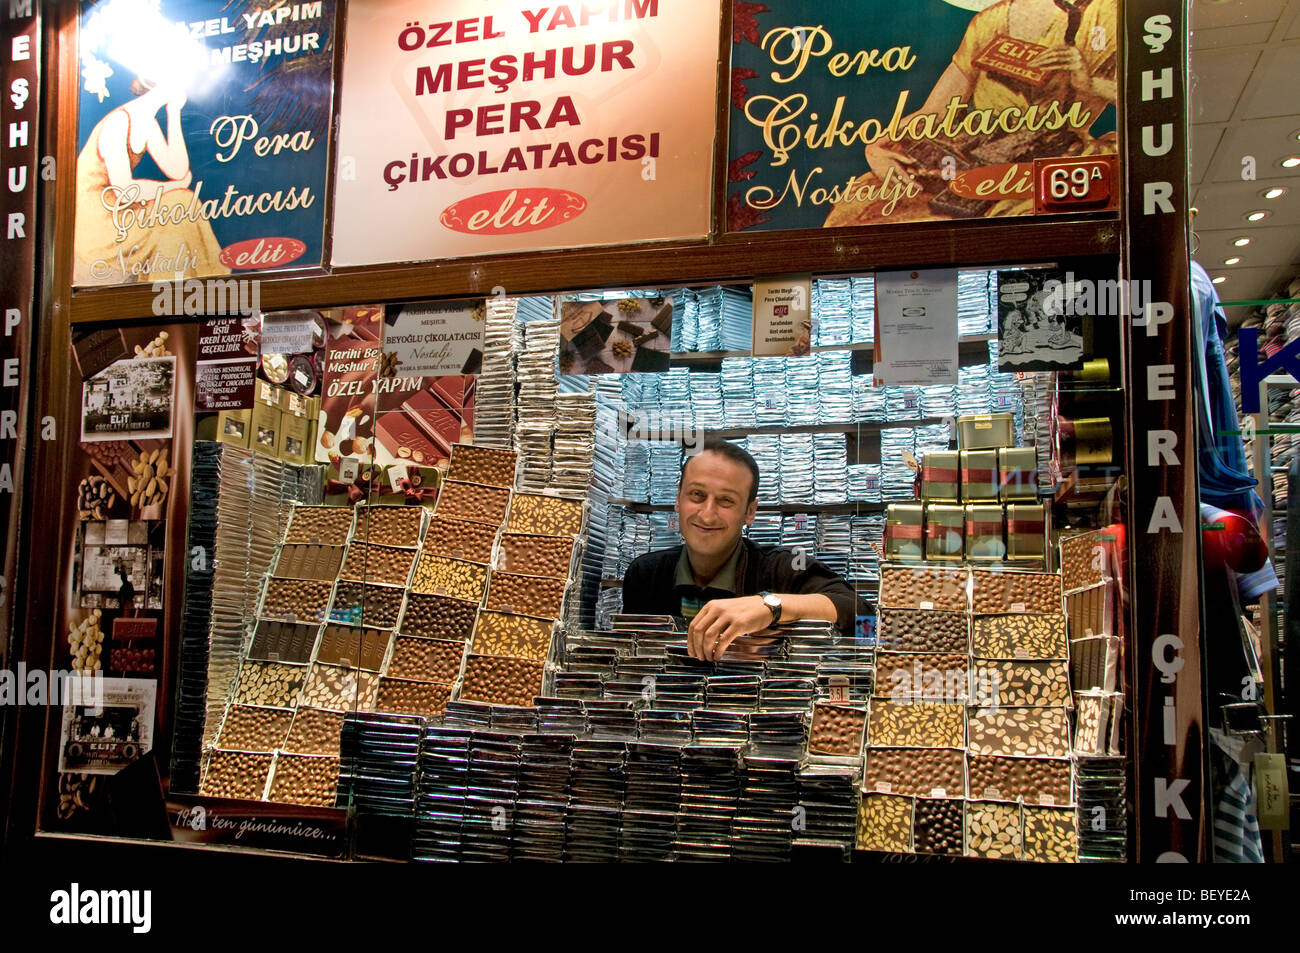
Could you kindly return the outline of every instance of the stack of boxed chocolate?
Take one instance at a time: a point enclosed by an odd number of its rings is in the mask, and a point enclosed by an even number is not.
[[[295,392],[260,379],[255,382],[253,409],[224,411],[215,418],[216,433],[198,433],[199,438],[215,439],[293,464],[308,465],[313,463],[317,421],[320,415],[320,397],[303,397]]]
[[[1038,502],[1036,453],[1033,447],[1014,447],[1014,421],[1011,413],[958,417],[959,451],[930,451],[921,459],[920,502],[889,504],[884,545],[889,559],[911,562],[927,561],[1012,564],[1024,568],[1046,568],[1048,507]]]

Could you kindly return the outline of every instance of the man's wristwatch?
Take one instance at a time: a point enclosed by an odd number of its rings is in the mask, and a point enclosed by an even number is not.
[[[762,592],[761,595],[765,606],[772,612],[772,625],[780,624],[782,612],[782,602],[780,596],[770,592]]]

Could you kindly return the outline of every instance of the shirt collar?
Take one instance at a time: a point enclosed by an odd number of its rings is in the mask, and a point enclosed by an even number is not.
[[[727,591],[733,593],[738,592],[737,583],[737,572],[744,540],[738,540],[735,548],[727,561],[705,588]],[[685,546],[683,546],[676,568],[675,585],[697,587],[694,575]]]

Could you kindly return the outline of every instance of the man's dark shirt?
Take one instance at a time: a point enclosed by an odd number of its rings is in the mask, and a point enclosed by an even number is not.
[[[703,603],[713,599],[753,595],[763,592],[782,594],[823,594],[831,600],[837,612],[837,623],[842,633],[853,635],[857,616],[867,614],[867,608],[850,585],[821,562],[804,556],[805,567],[794,569],[796,553],[787,548],[756,544],[742,536],[740,555],[736,570],[737,591],[679,584],[678,565],[683,553],[682,546],[646,554],[633,561],[625,575],[622,588],[624,613],[684,616],[683,603]]]

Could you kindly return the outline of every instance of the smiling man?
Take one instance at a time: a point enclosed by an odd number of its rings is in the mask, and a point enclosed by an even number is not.
[[[849,583],[821,563],[790,549],[758,545],[741,535],[756,516],[759,469],[749,453],[729,442],[709,439],[697,454],[686,457],[675,505],[685,545],[640,556],[630,565],[623,582],[623,610],[627,613],[683,616],[688,622],[688,648],[693,657],[716,662],[738,636],[765,630],[774,624],[813,619],[836,623],[843,633],[853,633],[857,615],[866,610]]]

